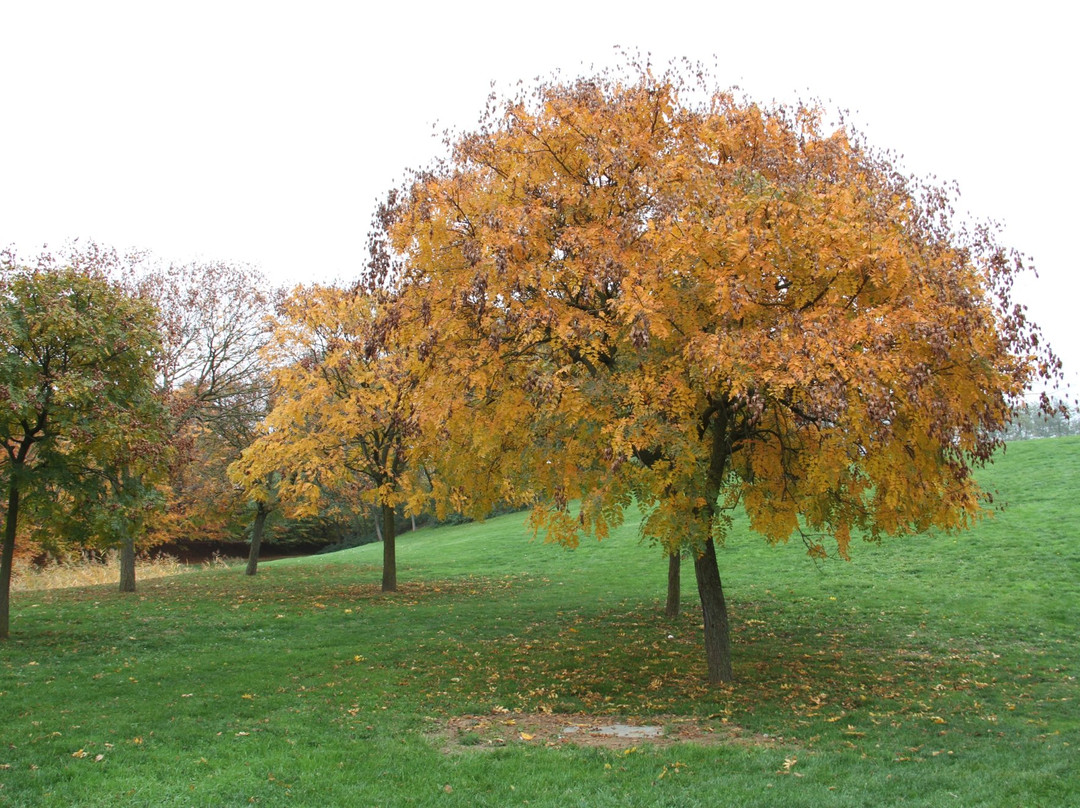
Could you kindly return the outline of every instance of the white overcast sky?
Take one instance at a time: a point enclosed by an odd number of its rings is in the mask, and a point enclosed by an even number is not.
[[[348,280],[361,267],[373,203],[404,175],[442,152],[436,131],[470,128],[478,119],[491,89],[559,71],[571,77],[620,60],[614,46],[650,53],[655,65],[682,56],[707,63],[721,84],[736,86],[762,102],[814,97],[847,111],[874,145],[896,151],[908,172],[960,183],[961,211],[1005,225],[1004,241],[1032,257],[1041,277],[1022,286],[1021,295],[1076,379],[1080,361],[1076,321],[1078,196],[1076,83],[1080,76],[1077,18],[1069,3],[841,2],[682,2],[413,2],[171,2],[67,2],[0,0],[0,246],[12,244],[25,256],[80,236],[121,248],[142,247],[168,260],[219,259],[257,264],[275,283]]]

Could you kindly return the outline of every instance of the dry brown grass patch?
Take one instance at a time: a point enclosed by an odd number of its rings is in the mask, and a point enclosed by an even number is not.
[[[12,591],[42,591],[56,589],[111,584],[118,584],[120,576],[118,552],[110,552],[101,560],[90,560],[80,557],[50,561],[43,565],[36,565],[26,561],[16,561],[12,575]],[[140,557],[136,562],[136,580],[144,580],[182,574],[194,568],[181,562],[174,557],[162,554],[151,557]],[[224,562],[216,558],[205,565],[219,565]]]
[[[733,725],[698,717],[658,715],[639,720],[580,714],[497,712],[487,715],[466,715],[453,717],[446,721],[439,733],[446,741],[444,752],[448,753],[496,748],[514,744],[530,744],[550,747],[569,746],[622,750],[644,747],[668,747],[688,743],[708,746],[734,744],[770,745],[774,740],[764,736],[752,735]]]

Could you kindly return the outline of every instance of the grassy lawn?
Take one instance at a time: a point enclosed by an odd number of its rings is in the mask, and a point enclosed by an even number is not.
[[[684,564],[684,614],[670,622],[662,616],[666,566],[656,550],[638,543],[635,520],[603,544],[589,541],[573,552],[529,540],[521,515],[404,535],[398,548],[400,594],[378,593],[380,547],[263,565],[254,580],[235,569],[211,569],[142,582],[135,596],[122,596],[109,586],[15,594],[11,641],[0,646],[0,806],[206,806],[259,805],[436,806],[1063,806],[1080,804],[1080,721],[1077,614],[1080,607],[1080,438],[1016,443],[981,479],[1008,507],[966,534],[922,536],[853,548],[853,561],[811,562],[800,544],[770,548],[738,526],[719,558],[734,625],[737,681],[732,687],[706,688],[691,564]],[[651,723],[694,738],[686,743],[639,741],[595,746],[550,727],[601,722]]]

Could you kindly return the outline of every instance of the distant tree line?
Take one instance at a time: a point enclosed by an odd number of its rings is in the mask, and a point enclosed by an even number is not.
[[[1051,412],[1047,412],[1037,404],[1025,402],[1015,410],[1012,421],[1003,432],[1004,440],[1008,442],[1041,438],[1050,438],[1080,435],[1080,419],[1074,416],[1070,418],[1066,415],[1064,402],[1055,401]]]

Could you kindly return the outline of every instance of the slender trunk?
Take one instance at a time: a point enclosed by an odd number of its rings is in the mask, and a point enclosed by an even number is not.
[[[416,529],[416,524],[415,515],[410,515],[411,525],[411,529],[414,533]]]
[[[710,537],[699,555],[695,559],[695,571],[703,615],[705,648],[709,683],[714,684],[730,682],[733,677],[728,616],[717,561],[714,542]]]
[[[10,590],[20,494],[13,470],[10,484],[2,548],[0,552],[0,640],[9,639],[10,601]]]
[[[382,592],[392,592],[397,591],[395,532],[395,514],[393,506],[385,504],[382,507],[383,535],[383,563]]]
[[[665,616],[671,618],[677,617],[680,611],[681,589],[681,553],[677,550],[668,556],[668,573],[667,596],[665,611]]]
[[[120,573],[119,592],[136,592],[135,559],[135,541],[134,532],[130,530],[123,538],[120,549]]]
[[[703,435],[708,435],[710,440],[708,469],[705,489],[706,505],[701,514],[706,540],[695,559],[695,574],[702,608],[708,679],[711,685],[731,681],[733,676],[728,615],[719,572],[714,541],[711,535],[716,506],[727,469],[729,457],[730,408],[722,401],[712,416]]]
[[[262,501],[257,502],[257,509],[253,526],[251,543],[247,565],[245,572],[247,576],[254,576],[257,572],[257,568],[265,524],[269,510]]]
[[[383,535],[382,530],[380,525],[381,515],[381,510],[374,515],[373,520],[375,525],[375,529],[377,541],[382,542],[383,540]]]

